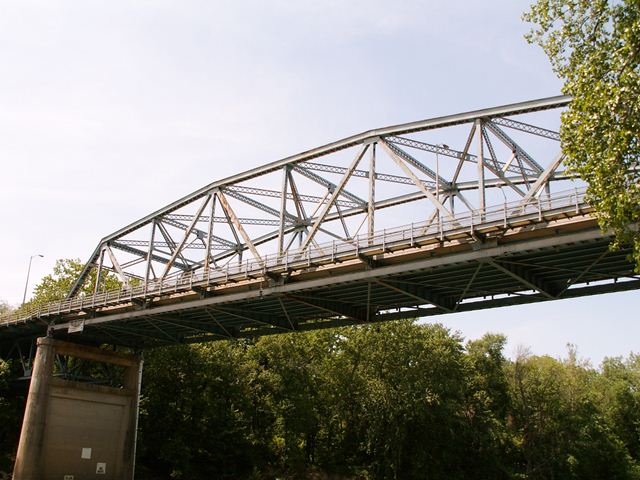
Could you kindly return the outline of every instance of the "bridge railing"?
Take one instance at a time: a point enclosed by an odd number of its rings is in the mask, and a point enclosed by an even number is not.
[[[267,272],[277,273],[303,268],[307,266],[356,258],[360,255],[412,247],[432,241],[441,241],[454,235],[473,235],[476,230],[494,226],[505,230],[518,222],[542,221],[552,212],[562,212],[566,214],[579,214],[588,206],[585,201],[585,187],[556,193],[550,196],[545,195],[522,202],[505,203],[482,210],[477,209],[451,218],[437,216],[425,221],[379,231],[373,235],[361,234],[349,240],[320,243],[302,253],[269,254],[254,260],[247,260],[241,264],[229,265],[197,272],[193,271],[166,278],[161,281],[153,280],[141,285],[100,292],[93,295],[80,295],[71,299],[43,304],[0,317],[0,325],[20,323],[36,318],[118,305],[140,299],[183,293],[191,290],[195,287],[214,286],[263,276]]]

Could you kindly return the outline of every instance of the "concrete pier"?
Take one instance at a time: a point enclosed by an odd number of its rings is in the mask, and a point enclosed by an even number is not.
[[[93,478],[105,480],[132,480],[134,475],[136,436],[142,360],[138,356],[106,351],[98,348],[85,346],[44,337],[38,339],[38,345],[13,476],[14,480],[73,480]],[[64,355],[124,367],[124,380],[122,389],[54,378],[54,362],[57,355]]]

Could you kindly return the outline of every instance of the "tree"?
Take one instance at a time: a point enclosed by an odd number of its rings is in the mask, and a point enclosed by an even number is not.
[[[313,332],[302,335],[294,334],[285,334],[262,338],[248,350],[248,356],[256,371],[252,383],[256,392],[263,399],[255,406],[264,410],[255,416],[254,426],[258,420],[261,428],[255,430],[256,440],[261,443],[266,451],[273,452],[273,456],[278,459],[276,467],[300,476],[306,467],[315,463],[321,441],[323,398],[322,392],[325,379],[322,374],[333,338],[330,332]]]
[[[16,449],[20,433],[28,385],[24,382],[16,382],[16,378],[21,375],[22,371],[18,361],[0,358],[0,479],[4,480],[11,478],[9,473],[14,464]]]
[[[140,433],[138,445],[138,465],[137,478],[247,478],[256,462],[253,458],[262,452],[252,445],[250,431],[251,419],[247,417],[253,397],[249,381],[252,371],[242,348],[231,342],[214,342],[203,345],[157,348],[146,352],[140,412]]]
[[[468,452],[465,456],[479,477],[490,478],[510,478],[509,456],[515,449],[506,427],[506,420],[511,407],[509,393],[509,385],[506,373],[507,361],[502,353],[506,342],[506,336],[499,334],[487,333],[480,339],[468,342],[466,346],[468,367],[467,382],[467,402],[466,415],[469,426],[470,437],[467,443]]]
[[[385,479],[414,478],[470,478],[469,472],[465,472],[464,451],[464,439],[468,437],[464,415],[466,386],[464,352],[459,338],[440,325],[419,325],[412,321],[397,321],[381,325],[361,326],[344,331],[345,340],[334,356],[342,371],[337,373],[332,387],[335,392],[334,415],[338,425],[347,425],[348,430],[341,436],[347,441],[338,449],[355,448],[359,453],[350,460],[357,462],[367,473],[366,478]],[[356,402],[354,407],[343,401]]]
[[[26,308],[54,301],[63,300],[69,292],[74,283],[80,275],[84,266],[79,259],[57,259],[52,273],[45,276],[34,288],[34,296],[26,303]],[[119,288],[122,284],[114,274],[103,275],[101,283],[101,287],[107,290]],[[89,278],[85,283],[80,293],[89,295],[93,293],[96,279],[96,272],[92,271]]]
[[[602,397],[602,408],[613,429],[624,443],[631,456],[636,462],[640,462],[640,355],[631,354],[627,359],[618,358],[608,358],[604,360],[602,367],[601,384],[598,389]]]
[[[538,0],[522,18],[534,25],[526,39],[542,47],[549,58],[555,72],[564,82],[563,92],[574,97],[568,109],[562,116],[561,137],[568,163],[589,185],[588,192],[589,202],[594,206],[601,228],[612,230],[615,235],[614,248],[626,245],[632,246],[636,270],[640,271],[640,162],[640,9],[636,0]]]
[[[10,313],[14,310],[13,309],[6,301],[2,300],[0,300],[0,316],[2,316]]]
[[[514,441],[518,445],[521,459],[514,467],[526,478],[531,480],[552,478],[585,479],[615,478],[620,479],[639,479],[637,465],[618,435],[620,429],[613,430],[601,411],[599,374],[584,363],[579,363],[571,353],[567,361],[560,361],[547,356],[519,356],[509,369],[510,373],[511,400],[513,407],[510,425]]]

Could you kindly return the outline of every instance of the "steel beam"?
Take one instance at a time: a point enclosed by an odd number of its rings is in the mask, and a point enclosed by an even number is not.
[[[434,293],[430,289],[418,284],[403,282],[392,280],[378,280],[375,282],[389,289],[398,292],[423,304],[431,304],[440,309],[446,312],[453,312],[454,303]]]
[[[514,265],[496,260],[490,259],[486,262],[496,269],[504,273],[513,278],[525,286],[540,293],[545,296],[552,299],[556,297],[560,291],[560,289],[555,288],[543,280],[532,273],[527,269],[519,265]]]
[[[521,122],[508,118],[503,118],[497,117],[492,120],[491,123],[503,126],[535,135],[553,140],[560,141],[560,136],[559,132],[554,131]]]
[[[285,298],[307,305],[314,307],[333,315],[343,316],[351,319],[357,322],[366,322],[367,318],[366,308],[357,307],[338,301],[299,295],[287,294]]]
[[[230,219],[231,222],[235,228],[236,231],[241,235],[245,242],[245,243],[251,251],[254,257],[259,263],[263,263],[263,260],[261,256],[252,241],[250,237],[244,229],[242,225],[238,219],[226,198],[225,194],[220,190],[217,195],[220,202],[221,206]]]
[[[375,192],[376,170],[376,143],[374,142],[371,147],[370,161],[369,166],[369,178],[368,201],[367,217],[368,225],[367,230],[369,241],[371,244],[374,233],[375,219]]]
[[[420,260],[405,262],[395,265],[381,266],[373,269],[341,274],[339,278],[332,276],[267,287],[260,290],[248,291],[215,296],[174,304],[157,306],[153,308],[153,313],[165,313],[195,308],[199,308],[238,301],[247,301],[257,298],[265,298],[271,295],[284,295],[311,289],[327,287],[328,285],[347,284],[352,282],[371,281],[402,274],[408,271],[418,271],[447,265],[454,261],[459,264],[470,262],[474,263],[517,253],[523,250],[534,251],[538,249],[552,248],[568,244],[593,241],[603,239],[602,234],[596,225],[592,229],[570,233],[492,246],[486,246],[477,250],[472,250],[449,255],[438,256]],[[110,314],[99,317],[86,319],[85,325],[89,325],[134,318],[150,314],[150,309],[145,311],[134,311]],[[68,327],[64,322],[51,326],[55,330],[64,329]]]

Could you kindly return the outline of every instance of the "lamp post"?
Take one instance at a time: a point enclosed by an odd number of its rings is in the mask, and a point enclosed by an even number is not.
[[[23,306],[26,302],[26,298],[29,280],[30,272],[30,270],[33,258],[38,257],[42,257],[44,256],[40,254],[30,255],[30,257],[28,269],[23,298],[22,304]]]

